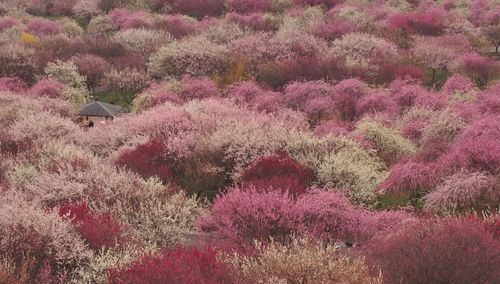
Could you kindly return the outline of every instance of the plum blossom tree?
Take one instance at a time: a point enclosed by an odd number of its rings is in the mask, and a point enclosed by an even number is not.
[[[457,35],[443,35],[445,36],[433,37],[417,37],[414,45],[412,49],[414,56],[432,70],[431,82],[435,84],[437,72],[439,70],[446,70],[450,67],[457,55],[470,51],[470,45],[467,39]]]
[[[487,84],[490,77],[494,69],[494,61],[490,58],[479,55],[478,53],[473,52],[471,53],[467,53],[462,55],[457,58],[456,68],[468,75],[471,79],[475,81],[478,87],[483,87]]]
[[[92,94],[95,94],[96,89],[99,85],[104,75],[111,67],[109,63],[103,58],[99,56],[90,54],[80,54],[71,58],[71,60],[77,67],[79,73],[85,76],[87,85]]]
[[[403,283],[459,282],[464,283],[478,281],[487,283],[498,279],[500,271],[499,270],[500,258],[497,252],[499,244],[498,239],[495,239],[493,233],[486,228],[486,222],[472,218],[460,219],[431,220],[410,224],[386,237],[378,240],[371,245],[368,260],[375,265],[377,270],[380,268],[385,281],[389,283]]]
[[[159,10],[169,12],[175,14],[183,14],[198,18],[200,19],[206,16],[217,16],[221,14],[224,10],[224,0],[211,0],[207,1],[201,0],[188,1],[180,0],[157,0],[155,3],[156,9]]]
[[[26,28],[26,32],[39,36],[50,36],[58,34],[62,32],[62,26],[58,23],[50,20],[42,19],[34,19],[27,24]]]
[[[104,77],[101,83],[105,88],[114,92],[118,95],[128,104],[132,103],[133,100],[137,94],[150,85],[151,79],[146,72],[131,68],[125,68],[127,69],[119,70],[113,69],[105,73]],[[117,99],[116,94],[114,99]]]
[[[19,25],[19,21],[15,18],[10,16],[6,16],[1,18],[0,19],[0,32],[4,31],[6,29],[11,28],[15,26]]]
[[[368,86],[363,82],[359,80],[355,79],[347,79],[349,80],[344,80],[335,85],[333,89],[334,106],[337,110],[342,118],[348,121],[353,120],[356,116],[356,105],[359,99],[368,94]]]
[[[99,7],[99,0],[78,0],[72,9],[72,13],[79,18],[86,20],[88,23],[94,17],[102,13],[103,12]]]

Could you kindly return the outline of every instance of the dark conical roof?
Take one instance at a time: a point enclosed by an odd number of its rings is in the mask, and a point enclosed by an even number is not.
[[[86,116],[109,117],[113,117],[118,115],[124,113],[128,112],[127,109],[120,106],[101,102],[100,101],[96,101],[87,104],[82,107],[79,114],[82,116]]]

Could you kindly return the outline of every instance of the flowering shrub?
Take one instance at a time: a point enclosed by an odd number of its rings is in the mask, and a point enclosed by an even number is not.
[[[137,148],[127,152],[122,153],[120,157],[116,161],[118,165],[122,165],[131,170],[138,173],[145,178],[156,176],[160,178],[165,183],[173,181],[173,174],[171,169],[168,164],[168,160],[164,158],[164,146],[162,142],[158,140],[153,140],[145,144],[137,147]]]
[[[493,65],[494,63],[491,58],[484,57],[476,53],[468,53],[460,56],[457,60],[457,68],[462,69],[464,73],[465,73],[474,80],[479,87],[484,87],[488,82],[489,77],[490,77],[494,67]]]
[[[152,74],[157,77],[176,76],[187,74],[195,76],[201,76],[214,75],[223,71],[227,64],[227,51],[225,47],[220,45],[215,44],[203,38],[195,38],[171,43],[161,48],[154,54],[150,57],[149,68]]]
[[[30,93],[34,96],[38,97],[42,97],[57,98],[62,96],[62,93],[66,86],[59,82],[54,80],[48,79],[44,79],[46,80],[41,80],[39,81],[31,88]]]
[[[234,84],[227,89],[227,96],[233,99],[240,105],[247,105],[252,108],[258,111],[270,112],[271,113],[276,112],[281,109],[279,101],[279,93],[264,89],[256,83],[251,81],[248,81]]]
[[[72,9],[72,13],[79,18],[85,19],[88,22],[94,17],[102,13],[102,11],[99,7],[99,5],[100,1],[96,0],[78,0],[75,5]]]
[[[284,91],[282,98],[283,104],[290,108],[303,111],[306,107],[307,102],[316,98],[321,97],[330,97],[332,92],[332,87],[325,83],[320,81],[316,82],[309,81],[307,82],[294,82],[287,85]]]
[[[346,34],[351,33],[356,31],[356,27],[351,22],[347,21],[336,21],[334,22],[327,22],[319,24],[315,27],[314,34],[319,37],[326,39],[324,40],[332,41],[337,39],[341,37]]]
[[[22,45],[14,44],[7,44],[2,46],[0,50],[0,76],[5,77],[18,77],[28,83],[32,83],[33,82],[37,67],[37,63],[34,50],[31,49]]]
[[[370,216],[367,211],[361,210],[354,207],[344,195],[332,192],[318,190],[314,190],[300,197],[294,208],[294,213],[301,222],[301,229],[303,233],[311,235],[324,240],[331,241],[344,240],[352,242],[365,237],[370,233]]]
[[[356,116],[356,105],[359,99],[364,96],[368,94],[368,88],[366,84],[356,79],[347,79],[349,80],[344,80],[334,86],[333,91],[334,102],[334,106],[339,113],[342,118],[346,120],[353,120]]]
[[[189,1],[177,0],[157,0],[155,5],[158,10],[170,11],[175,14],[183,14],[198,18],[202,18],[206,16],[218,16],[223,12],[224,8],[224,1],[220,0],[212,0],[208,1],[200,0]]]
[[[402,158],[416,154],[417,150],[416,146],[406,139],[397,131],[387,127],[378,122],[365,120],[357,124],[357,132],[361,134],[377,148],[377,154],[388,163],[392,163]]]
[[[491,206],[494,207],[498,202],[500,197],[498,192],[496,192],[492,183],[493,179],[485,173],[474,173],[460,172],[446,178],[436,189],[425,197],[425,209],[432,211],[444,211],[448,210],[453,211],[464,211],[472,209],[480,210],[483,209],[487,209]]]
[[[113,284],[126,283],[152,283],[156,282],[169,283],[234,283],[229,266],[219,261],[217,257],[217,250],[211,247],[207,247],[199,249],[195,248],[189,248],[178,247],[161,252],[155,255],[148,255],[126,267],[120,270],[116,269],[109,273],[108,281]]]
[[[26,85],[21,79],[14,77],[4,77],[0,78],[0,91],[8,91],[16,93],[21,93],[26,91]]]
[[[122,9],[114,9],[110,14],[112,23],[116,28],[121,30],[126,29],[130,29],[134,28],[138,29],[143,28],[150,28],[152,25],[152,21],[149,14],[145,12],[141,11],[129,11]]]
[[[184,76],[180,82],[182,87],[179,91],[179,97],[185,100],[200,99],[214,97],[218,95],[219,91],[217,87],[213,81],[207,78],[193,78],[189,76]]]
[[[0,32],[4,31],[6,29],[11,28],[15,26],[19,25],[19,21],[15,18],[13,17],[8,16],[0,18]]]
[[[311,182],[314,176],[313,171],[299,164],[293,160],[285,153],[281,153],[272,156],[262,157],[255,160],[249,166],[243,173],[242,177],[242,181],[245,186],[252,186],[260,191],[272,188],[280,189],[288,192],[293,195],[298,195],[302,193]]]
[[[474,171],[484,171],[492,173],[497,173],[499,168],[500,158],[498,149],[499,145],[496,142],[500,136],[499,125],[495,122],[497,117],[487,117],[470,124],[461,134],[448,153],[439,158],[440,163],[442,164],[443,170],[448,172],[458,169],[462,169]]]
[[[25,275],[27,281],[35,281],[36,277],[42,274],[43,266],[47,265],[61,276],[64,269],[71,270],[88,260],[90,256],[89,251],[69,223],[60,218],[56,212],[46,210],[34,204],[27,202],[23,196],[12,192],[3,192],[1,199],[3,205],[0,211],[1,215],[0,222],[0,234],[2,241],[0,245],[0,251],[2,255],[2,260],[10,262],[14,271],[13,275]]]
[[[500,258],[497,252],[499,243],[480,221],[473,218],[465,219],[451,219],[424,221],[407,226],[384,238],[379,239],[371,245],[368,261],[381,270],[384,281],[391,283],[398,283],[402,281],[406,283],[435,282],[464,282],[477,281],[486,282],[495,281],[499,276],[499,270]]]
[[[429,191],[435,184],[433,169],[431,166],[425,164],[412,161],[401,162],[392,166],[388,177],[379,187],[382,193],[390,196],[401,197],[401,196],[411,198],[421,196],[423,192]]]
[[[248,15],[235,13],[227,13],[226,16],[227,21],[234,22],[240,25],[245,26],[257,31],[261,30],[266,31],[273,30],[277,28],[277,22],[263,14],[259,13],[253,13]]]
[[[106,89],[111,90],[121,95],[125,102],[130,104],[135,96],[141,91],[146,88],[150,85],[151,80],[147,73],[133,68],[125,68],[127,69],[120,70],[112,69],[104,75],[101,83]]]
[[[280,281],[279,283],[294,283],[305,281],[308,283],[332,283],[340,281],[344,283],[380,283],[381,279],[371,277],[363,257],[345,254],[343,254],[335,245],[319,243],[306,239],[300,239],[294,238],[290,244],[282,244],[278,242],[273,242],[269,245],[264,245],[261,243],[255,243],[255,251],[254,255],[248,256],[237,254],[229,257],[226,261],[233,265],[240,273],[244,281]]]
[[[500,14],[496,0],[461,1],[222,0],[1,0],[0,5],[0,243],[0,283],[257,283],[450,283],[497,283],[497,260],[492,256],[499,238],[497,208],[500,201],[500,100],[495,47],[499,48]],[[130,111],[92,126],[76,112],[91,99],[127,107]],[[219,247],[195,249],[228,241],[244,251],[236,254]],[[446,219],[442,216],[472,215],[488,220]]]
[[[444,28],[444,17],[435,12],[428,12],[424,13],[408,13],[396,14],[388,18],[388,24],[391,28],[400,29],[407,33],[415,33],[432,36],[433,35],[437,35],[443,32]]]
[[[156,27],[163,30],[172,36],[178,39],[196,33],[198,30],[198,23],[196,20],[189,17],[177,15],[167,15],[156,23]]]
[[[357,102],[356,107],[356,116],[361,117],[366,114],[373,114],[380,113],[388,115],[390,117],[398,114],[399,109],[396,103],[389,93],[385,92],[374,92],[370,94],[363,97]]]
[[[245,189],[237,188],[231,189],[226,193],[217,197],[211,210],[199,219],[198,223],[200,228],[206,231],[213,231],[230,240],[239,243],[251,242],[255,239],[263,241],[267,241],[270,237],[276,240],[285,240],[290,237],[290,234],[296,231],[297,225],[297,220],[292,216],[293,201],[291,197],[286,193],[278,191],[258,192],[253,186]]]
[[[109,248],[114,246],[119,241],[121,230],[120,226],[110,214],[104,213],[95,213],[90,210],[87,203],[83,203],[79,204],[67,204],[59,209],[59,215],[70,218],[76,229],[89,246],[91,248],[97,250],[103,248]]]
[[[339,4],[340,1],[336,0],[295,0],[293,1],[297,4],[304,5],[323,5],[328,8],[330,8],[338,4]]]
[[[112,38],[116,42],[120,44],[128,51],[132,53],[136,53],[144,57],[146,57],[153,52],[160,46],[165,44],[171,41],[170,35],[161,31],[140,29],[136,28],[131,29],[123,30],[116,33]]]
[[[36,19],[29,22],[26,27],[26,31],[27,33],[39,36],[51,36],[56,35],[62,32],[62,27],[57,23],[53,21],[42,19]]]
[[[472,82],[467,78],[463,76],[459,75],[454,75],[449,78],[443,86],[442,89],[443,92],[448,95],[459,94],[465,94],[471,92],[474,88],[474,86]]]
[[[111,68],[109,63],[103,58],[99,56],[90,54],[82,54],[74,57],[70,60],[78,67],[78,73],[82,74],[86,79],[86,83],[89,89],[94,93],[99,85],[105,73]]]
[[[350,68],[359,68],[370,71],[374,69],[377,70],[376,63],[383,61],[390,61],[398,54],[397,47],[391,42],[389,42],[381,38],[378,38],[370,34],[358,33],[351,33],[345,35],[341,38],[334,41],[333,46],[330,52],[338,56],[344,57],[346,60],[346,65]]]
[[[44,69],[45,74],[51,79],[56,80],[70,87],[80,89],[86,89],[85,81],[85,77],[81,76],[78,72],[77,66],[72,62],[68,62],[56,61],[48,64]]]
[[[272,9],[272,1],[268,0],[255,0],[251,1],[239,0],[228,0],[226,5],[227,5],[230,10],[233,11],[241,13],[246,13],[260,11],[268,11]]]

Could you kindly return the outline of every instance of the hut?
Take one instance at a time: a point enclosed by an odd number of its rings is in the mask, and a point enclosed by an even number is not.
[[[115,118],[129,112],[126,108],[116,105],[98,101],[94,101],[83,106],[79,112],[79,116],[85,120],[88,125],[92,125],[95,123],[99,123],[111,121]]]

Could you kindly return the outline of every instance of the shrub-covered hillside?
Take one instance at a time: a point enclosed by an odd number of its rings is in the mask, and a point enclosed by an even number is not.
[[[7,0],[0,2],[0,283],[131,283],[353,283],[500,283],[500,2],[496,0],[351,0]],[[93,102],[121,111],[115,118],[90,123],[82,108]]]

